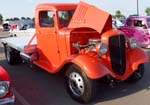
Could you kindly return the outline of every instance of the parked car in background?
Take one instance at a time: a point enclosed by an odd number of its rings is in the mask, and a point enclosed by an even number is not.
[[[14,95],[12,94],[11,89],[12,86],[10,77],[6,71],[5,71],[3,67],[0,66],[0,105],[6,105],[14,103],[15,99]]]
[[[112,19],[112,23],[116,25],[115,26],[119,28],[120,27],[125,25],[118,19]]]
[[[0,25],[0,31],[4,30],[3,29],[3,27],[1,23]]]
[[[14,31],[15,30],[19,30],[19,28],[17,24],[12,24],[10,27],[10,32]]]
[[[10,29],[10,25],[7,23],[5,23],[1,26],[3,26],[3,31],[9,31]]]
[[[127,37],[133,37],[137,40],[137,44],[141,47],[148,48],[150,48],[150,17],[146,16],[132,16],[128,17],[126,21],[124,26],[120,27],[119,30],[123,31]]]
[[[125,24],[126,18],[121,18],[119,19],[121,23]]]
[[[33,35],[35,32],[35,24],[33,23],[28,23],[30,24],[25,24],[21,27],[20,28],[19,30],[19,26],[16,24],[11,25],[10,34],[10,36],[16,36],[20,35],[18,36],[27,35]]]

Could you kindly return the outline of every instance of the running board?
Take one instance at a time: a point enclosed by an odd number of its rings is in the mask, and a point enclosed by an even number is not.
[[[30,61],[31,58],[32,57],[22,52],[20,54],[21,58],[25,60],[26,61]]]
[[[30,55],[26,54],[22,52],[21,51],[20,55],[24,60],[32,62],[35,61],[37,61],[39,57],[38,54],[39,53],[34,53]]]

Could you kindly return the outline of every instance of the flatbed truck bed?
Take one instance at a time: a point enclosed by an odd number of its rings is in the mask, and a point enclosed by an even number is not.
[[[33,37],[35,35],[22,35],[24,36],[14,37],[12,39],[12,37],[0,39],[0,42],[4,44],[5,45],[7,45],[17,50],[17,51],[24,52],[25,45],[26,46],[27,46]],[[34,38],[31,44],[32,46],[32,44],[35,45],[37,44],[37,42],[36,38]]]

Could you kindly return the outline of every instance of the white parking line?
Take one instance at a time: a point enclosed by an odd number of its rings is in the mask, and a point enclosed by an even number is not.
[[[12,90],[16,98],[17,99],[18,99],[21,104],[24,105],[32,105],[28,102],[27,101],[23,96],[22,96],[13,88]]]

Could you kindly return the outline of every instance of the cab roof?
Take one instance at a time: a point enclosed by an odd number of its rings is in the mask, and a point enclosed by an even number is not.
[[[77,6],[77,4],[70,4],[64,3],[66,4],[54,3],[47,3],[45,4],[39,4],[36,8],[36,9],[40,9],[53,10],[55,11],[60,10],[75,10]]]
[[[138,19],[150,19],[150,16],[130,16],[127,18]]]

